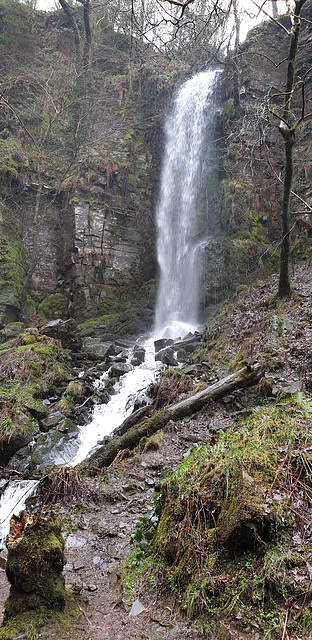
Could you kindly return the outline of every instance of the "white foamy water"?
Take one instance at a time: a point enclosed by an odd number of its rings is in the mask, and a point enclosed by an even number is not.
[[[78,442],[79,447],[76,455],[71,464],[74,466],[86,458],[104,436],[108,435],[116,428],[121,425],[125,418],[132,413],[134,404],[139,395],[154,381],[161,366],[160,363],[155,363],[154,352],[154,344],[152,338],[143,345],[146,351],[145,356],[145,360],[141,365],[134,367],[130,372],[125,374],[120,378],[118,391],[107,404],[100,405],[94,410],[93,419],[91,423],[81,427]]]
[[[200,285],[202,274],[202,261],[208,238],[204,238],[201,228],[207,229],[207,221],[203,225],[200,219],[205,208],[201,202],[203,182],[206,178],[205,167],[209,158],[210,148],[208,142],[212,132],[215,112],[214,89],[219,71],[213,70],[200,73],[185,82],[180,88],[165,127],[165,151],[162,167],[158,205],[156,211],[156,221],[158,234],[157,252],[160,274],[160,278],[155,315],[155,334],[161,337],[175,338],[195,330],[199,323]]]
[[[25,502],[30,496],[34,494],[39,483],[38,480],[12,480],[9,485],[1,497],[0,502],[0,548],[4,547],[6,536],[8,534],[10,521],[13,513],[18,514],[25,506]]]

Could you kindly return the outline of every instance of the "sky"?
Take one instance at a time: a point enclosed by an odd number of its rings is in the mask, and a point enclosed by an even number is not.
[[[246,15],[245,19],[243,19],[241,27],[241,40],[244,40],[246,36],[248,31],[254,26],[261,21],[262,17],[261,16],[252,20]],[[61,8],[57,0],[37,0],[37,9],[47,11],[58,9]],[[251,14],[256,14],[257,10],[255,6],[253,6],[252,0],[240,0],[239,4],[243,9],[244,7],[248,8]],[[266,8],[270,5],[270,1],[266,3]],[[261,0],[259,0],[258,4],[262,4]],[[281,4],[281,2],[278,3]]]

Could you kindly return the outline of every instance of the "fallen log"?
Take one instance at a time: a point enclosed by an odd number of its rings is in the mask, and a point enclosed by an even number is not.
[[[261,366],[257,365],[254,367],[247,366],[232,374],[222,379],[196,394],[160,411],[132,426],[125,432],[125,422],[118,428],[118,432],[123,434],[115,437],[105,445],[100,447],[81,465],[84,467],[93,467],[102,468],[110,465],[120,450],[126,448],[131,450],[136,446],[142,437],[149,437],[162,428],[171,420],[176,420],[194,414],[206,405],[209,400],[217,397],[221,397],[226,394],[239,389],[254,385],[259,379],[261,375]]]
[[[254,367],[247,366],[220,380],[205,389],[190,397],[179,402],[166,409],[169,414],[169,419],[179,419],[193,414],[203,408],[208,401],[216,397],[220,397],[235,390],[250,386],[259,381],[261,370],[261,365],[257,365]]]

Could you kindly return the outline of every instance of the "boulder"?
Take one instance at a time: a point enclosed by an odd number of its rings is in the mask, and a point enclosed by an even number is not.
[[[177,360],[174,356],[174,350],[170,347],[166,347],[158,352],[155,356],[155,361],[159,361],[166,365],[167,366],[175,366],[179,365]]]
[[[156,351],[156,353],[165,347],[170,346],[174,344],[174,340],[173,339],[169,339],[164,338],[154,341],[155,353]]]
[[[120,377],[126,373],[130,372],[132,370],[132,366],[129,364],[121,362],[116,362],[115,364],[114,362],[110,368],[109,373],[110,378],[115,378],[119,379]]]
[[[65,419],[65,415],[59,411],[55,410],[57,411],[52,411],[49,415],[40,422],[40,427],[41,431],[46,432],[50,431],[51,429],[55,427],[59,424]]]
[[[40,328],[40,333],[56,339],[60,340],[63,347],[75,352],[80,350],[82,347],[82,340],[80,331],[77,324],[73,318],[67,320],[57,319],[49,322]]]
[[[0,331],[0,343],[4,343],[10,340],[15,338],[22,332],[24,328],[24,324],[21,322],[13,322],[6,324],[4,328]]]
[[[89,358],[93,358],[105,360],[110,356],[118,355],[117,354],[120,350],[111,342],[103,342],[100,337],[88,337],[83,339],[83,350]]]
[[[47,467],[51,465],[64,465],[73,459],[77,451],[78,446],[77,439],[79,432],[79,428],[73,424],[71,420],[67,418],[55,428],[46,433],[41,434],[38,438],[31,452],[31,463],[35,471],[42,472]]]

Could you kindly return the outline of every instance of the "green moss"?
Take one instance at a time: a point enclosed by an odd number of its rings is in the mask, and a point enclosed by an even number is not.
[[[79,382],[75,381],[71,381],[68,385],[64,392],[60,401],[57,405],[57,409],[67,416],[71,415],[75,404],[77,401],[81,403],[81,398],[83,391],[83,387]]]
[[[220,614],[238,613],[247,627],[253,619],[260,628],[260,633],[273,636],[281,621],[280,610],[282,601],[308,588],[309,578],[306,566],[311,551],[307,541],[302,553],[296,553],[292,544],[296,523],[291,516],[288,502],[295,498],[284,486],[289,473],[300,474],[311,487],[312,477],[307,468],[306,454],[298,460],[297,451],[309,451],[312,441],[310,426],[310,406],[306,407],[302,415],[302,403],[299,398],[297,403],[293,401],[286,409],[278,406],[263,407],[244,419],[239,419],[227,433],[219,433],[217,442],[200,446],[164,482],[161,489],[161,516],[156,532],[145,553],[147,562],[162,565],[163,585],[175,593],[183,610],[190,616],[202,616],[209,622],[217,619]],[[288,467],[281,465],[281,452],[287,452]],[[299,625],[305,624],[301,611],[299,618]],[[296,583],[293,578],[297,571],[300,575]]]
[[[31,344],[16,346],[15,342],[4,343],[0,356],[0,373],[3,381],[0,390],[1,394],[0,411],[0,423],[3,427],[0,439],[0,453],[4,461],[8,461],[15,451],[24,446],[33,439],[34,434],[38,432],[38,419],[46,416],[47,410],[41,401],[42,397],[52,393],[55,385],[67,378],[67,364],[69,356],[68,352],[62,348],[59,342],[45,336],[36,336],[26,333],[21,336],[20,343],[36,337],[36,341]]]
[[[54,293],[49,296],[42,301],[39,305],[38,310],[39,317],[44,320],[52,320],[58,318],[62,318],[66,317],[68,305],[67,297],[63,294],[59,293]]]
[[[27,271],[26,265],[24,260],[22,246],[20,241],[2,234],[0,237],[0,309],[4,310],[6,305],[15,306],[18,310],[20,307],[20,302],[21,294]]]

